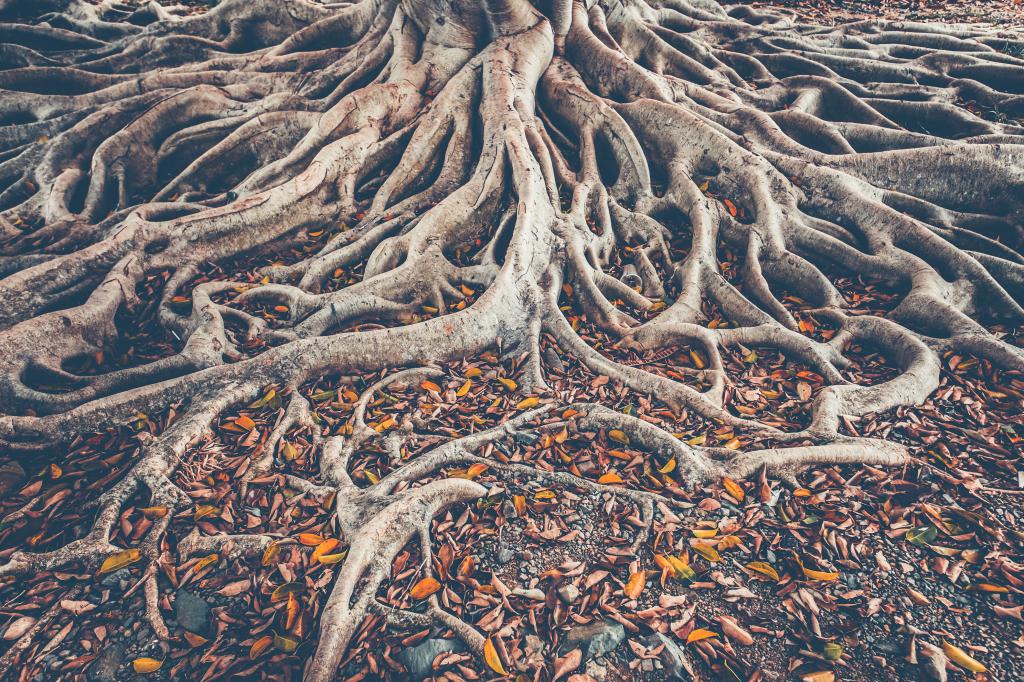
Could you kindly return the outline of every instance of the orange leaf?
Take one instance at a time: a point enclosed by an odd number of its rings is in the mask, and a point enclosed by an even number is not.
[[[614,484],[623,482],[621,476],[614,472],[608,472],[599,477],[598,482],[600,484]]]
[[[735,481],[731,478],[725,477],[723,480],[723,484],[729,495],[739,502],[742,503],[744,499],[745,495],[743,488]]]
[[[154,672],[161,668],[163,661],[146,657],[143,657],[133,660],[133,668],[136,673],[141,674],[146,674]]]
[[[323,542],[325,538],[319,534],[304,532],[306,533],[299,533],[297,538],[302,545],[309,546],[317,546]]]
[[[340,544],[338,539],[334,538],[330,538],[325,540],[318,545],[311,555],[311,561],[319,561],[322,556],[329,554]]]
[[[249,417],[244,415],[235,419],[234,423],[245,430],[252,430],[255,426],[255,422]]]
[[[252,660],[257,658],[270,648],[273,643],[273,637],[270,635],[266,635],[261,637],[254,642],[250,648],[249,656]]]
[[[692,631],[687,637],[686,642],[690,643],[714,637],[718,637],[718,634],[712,631],[703,628],[699,628]]]
[[[414,586],[410,592],[410,596],[414,599],[421,600],[426,598],[435,593],[441,589],[441,584],[434,578],[429,576],[422,579]]]
[[[631,574],[626,584],[623,589],[624,594],[631,599],[636,599],[643,591],[646,585],[646,571],[642,570]]]
[[[424,380],[420,385],[422,389],[428,391],[441,392],[441,387],[437,384],[428,380]]]

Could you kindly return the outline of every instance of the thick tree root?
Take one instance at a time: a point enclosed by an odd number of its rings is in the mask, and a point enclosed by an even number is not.
[[[564,355],[640,394],[774,441],[778,447],[741,452],[689,446],[657,426],[598,405],[576,405],[571,427],[581,431],[622,430],[640,451],[675,460],[680,479],[692,486],[763,472],[789,480],[810,466],[844,464],[901,465],[908,456],[899,444],[842,435],[843,419],[922,402],[938,385],[941,352],[970,353],[1006,367],[1024,368],[1024,352],[986,330],[987,321],[1024,318],[1024,68],[1019,37],[985,29],[865,22],[834,28],[799,26],[771,13],[704,0],[485,0],[371,0],[334,6],[303,0],[228,0],[206,14],[180,17],[154,2],[132,14],[116,3],[51,0],[44,16],[30,17],[21,3],[0,4],[19,23],[5,25],[0,89],[0,446],[22,457],[59,456],[73,437],[175,407],[175,421],[145,445],[128,473],[97,500],[93,526],[84,536],[50,552],[16,552],[0,569],[0,578],[98,561],[117,549],[110,540],[123,505],[136,495],[174,511],[190,503],[171,478],[183,454],[206,436],[220,415],[278,386],[285,406],[244,473],[245,485],[273,472],[289,433],[308,433],[320,472],[316,481],[289,476],[287,485],[308,495],[334,496],[337,520],[349,549],[321,617],[318,650],[306,667],[306,681],[331,680],[365,615],[376,612],[397,623],[441,625],[482,654],[484,636],[430,601],[425,613],[388,608],[375,597],[397,552],[414,540],[428,557],[431,518],[487,492],[475,481],[441,476],[450,467],[484,463],[495,474],[612,495],[637,509],[639,551],[658,509],[672,509],[672,498],[493,458],[486,446],[515,434],[567,426],[541,409],[404,459],[420,424],[412,414],[383,435],[365,421],[369,403],[389,386],[437,376],[439,365],[493,349],[523,358],[522,391],[543,393],[549,385],[540,339],[553,338]],[[827,384],[811,401],[808,427],[789,433],[732,411],[724,350],[774,348],[814,369]],[[326,374],[354,374],[401,367],[362,394],[346,432],[324,430],[297,387]],[[177,346],[153,362],[80,370],[81,360],[111,352],[124,334],[123,317],[144,309]],[[856,314],[831,281],[841,271],[888,283],[903,294],[885,316]],[[616,345],[656,359],[684,348],[701,361],[684,382],[590,345],[577,327],[581,319]],[[242,559],[262,553],[275,537],[192,535],[178,543],[182,556],[216,550]],[[885,382],[866,387],[845,379],[848,346],[877,348],[898,371]],[[157,603],[163,520],[143,540],[147,618],[159,635],[168,636]],[[357,486],[348,470],[354,452],[378,440],[397,467],[374,486]],[[258,283],[209,271],[287,253]],[[806,331],[802,315],[831,325],[828,337]],[[144,282],[158,273],[167,283],[146,301]],[[308,250],[309,239],[327,230],[319,250]]]

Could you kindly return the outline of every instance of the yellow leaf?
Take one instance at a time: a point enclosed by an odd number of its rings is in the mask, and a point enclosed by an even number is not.
[[[276,562],[280,555],[280,545],[276,542],[272,542],[264,551],[261,562],[261,565],[266,566]]]
[[[154,672],[161,668],[163,661],[146,657],[143,657],[133,660],[133,668],[136,673],[141,674],[146,674]]]
[[[746,564],[746,568],[753,571],[769,577],[776,581],[780,580],[780,576],[774,567],[765,562],[756,561]]]
[[[688,445],[694,446],[698,446],[702,445],[706,442],[707,438],[706,434],[697,436],[686,441]]]
[[[339,553],[322,555],[317,558],[322,565],[333,565],[341,562],[347,555],[347,550]]]
[[[285,441],[281,448],[282,457],[287,461],[294,461],[298,457],[299,451],[294,445],[286,441]]]
[[[646,570],[641,570],[631,574],[626,584],[623,589],[624,594],[631,599],[636,599],[643,591],[646,585]]]
[[[826,581],[836,581],[839,577],[839,572],[824,571],[809,569],[801,562],[800,564],[802,571],[807,578],[811,580]]]
[[[743,488],[735,481],[731,478],[725,477],[723,480],[723,484],[729,495],[739,502],[743,502],[745,495]]]
[[[536,397],[529,397],[519,402],[516,406],[517,409],[526,409],[534,407],[539,404],[539,399]]]
[[[695,537],[702,539],[709,539],[715,537],[718,533],[718,529],[714,528],[708,529],[704,528],[702,529],[692,529],[692,532]]]
[[[739,438],[734,437],[725,443],[724,447],[730,449],[735,450],[739,448],[741,444],[741,442]]]
[[[274,589],[274,590],[271,594],[271,601],[277,603],[286,600],[289,595],[299,593],[305,591],[306,587],[304,583],[295,581],[283,584]]]
[[[217,553],[213,553],[202,558],[195,563],[192,568],[193,573],[198,573],[207,567],[215,563],[219,560],[219,556]]]
[[[484,659],[488,666],[497,674],[504,675],[508,674],[504,668],[491,637],[487,637],[484,646]]]
[[[456,397],[462,397],[466,395],[472,385],[472,380],[467,379],[460,387],[456,392]]]
[[[947,642],[943,641],[942,647],[947,657],[958,666],[973,673],[978,673],[987,672],[987,668],[981,663],[973,658],[962,649]]]
[[[514,495],[513,498],[513,504],[516,511],[519,516],[523,516],[527,509],[526,501],[525,496],[521,495]]]
[[[464,372],[464,376],[468,379],[472,379],[481,376],[482,372],[478,367],[470,367]]]
[[[693,545],[693,549],[710,562],[714,563],[719,562],[721,558],[717,550],[713,547],[706,543],[701,543],[699,542]]]
[[[699,628],[694,630],[688,635],[686,640],[688,644],[694,642],[714,637],[718,637],[718,634],[712,631],[703,628]]]
[[[141,557],[141,551],[137,548],[132,548],[109,555],[103,562],[99,570],[99,574],[103,574],[115,571],[137,562]]]
[[[598,478],[598,483],[605,485],[610,484],[622,483],[623,481],[620,475],[614,472],[609,472],[604,474]]]
[[[276,395],[276,389],[271,388],[258,400],[249,405],[249,408],[254,409],[258,409],[266,406],[273,400]]]
[[[625,434],[622,430],[615,429],[608,431],[608,438],[614,441],[625,445],[629,445],[630,440],[626,433]]]
[[[722,537],[718,543],[717,547],[720,551],[729,549],[740,545],[741,542],[738,536],[730,534]]]
[[[250,648],[249,655],[250,659],[256,659],[261,655],[272,645],[274,640],[271,635],[266,635],[261,637],[254,642]]]
[[[369,470],[365,470],[364,473],[367,479],[373,485],[377,484],[381,480],[373,471]]]
[[[819,671],[817,672],[809,673],[801,676],[801,682],[835,682],[835,674],[831,671]]]
[[[669,474],[673,472],[676,468],[677,464],[676,459],[673,457],[663,466],[658,469],[659,472],[665,474]]]
[[[204,504],[197,506],[194,512],[194,519],[198,520],[217,513],[218,511],[216,506]]]
[[[472,480],[487,470],[488,466],[483,463],[474,463],[467,468],[465,475],[466,479]]]
[[[696,577],[696,573],[691,566],[681,558],[670,555],[666,557],[672,568],[676,579],[683,580],[688,580],[693,581]]]
[[[298,647],[300,641],[293,637],[285,635],[279,635],[275,634],[273,642],[275,648],[285,653],[293,653]]]
[[[538,500],[553,499],[557,496],[553,491],[549,490],[541,490],[534,493],[534,498]]]
[[[513,380],[508,378],[503,377],[499,377],[497,380],[510,391],[515,391],[517,387],[517,383]]]
[[[420,580],[410,591],[410,596],[414,599],[421,600],[426,598],[435,593],[441,589],[441,584],[434,578],[429,576]]]
[[[702,354],[696,350],[692,349],[688,352],[695,365],[699,370],[705,368],[706,364],[705,360]]]

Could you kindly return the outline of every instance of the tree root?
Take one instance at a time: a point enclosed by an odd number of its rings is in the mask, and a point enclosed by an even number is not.
[[[808,467],[844,464],[903,465],[908,453],[896,443],[841,436],[842,419],[923,402],[939,385],[941,353],[968,353],[1008,368],[1024,369],[1024,353],[985,326],[1024,318],[1024,98],[1024,62],[991,30],[871,22],[799,31],[769,12],[702,1],[367,0],[335,6],[299,0],[231,0],[204,14],[184,17],[155,3],[132,14],[112,3],[50,2],[56,13],[7,27],[0,80],[0,447],[27,457],[60,456],[75,437],[175,407],[175,420],[145,443],[128,473],[97,499],[94,523],[83,536],[54,551],[12,553],[0,577],[95,564],[117,549],[110,539],[122,508],[136,494],[173,512],[191,502],[170,480],[182,456],[207,434],[220,415],[278,386],[288,401],[242,477],[245,486],[274,472],[287,439],[308,431],[317,477],[284,476],[289,488],[329,499],[349,550],[321,617],[318,650],[306,667],[306,681],[331,680],[365,614],[380,613],[393,623],[448,627],[480,655],[484,636],[429,600],[425,612],[380,604],[376,596],[395,554],[416,539],[428,556],[430,520],[443,509],[480,498],[487,490],[472,480],[441,477],[450,466],[484,463],[492,474],[610,495],[637,508],[639,553],[657,512],[674,507],[671,496],[496,459],[488,445],[518,433],[567,426],[538,409],[407,457],[423,419],[409,414],[383,434],[367,423],[368,406],[390,386],[443,377],[442,365],[494,349],[521,360],[523,395],[551,390],[540,338],[552,337],[564,354],[645,399],[747,432],[778,446],[741,452],[689,446],[660,427],[597,404],[576,405],[572,428],[585,432],[621,430],[638,451],[675,462],[681,479],[692,486],[764,472],[790,481]],[[782,350],[822,376],[806,428],[791,433],[730,410],[729,348]],[[325,428],[299,387],[328,374],[358,374],[401,367],[362,391],[346,430]],[[124,339],[124,318],[146,309],[145,325],[179,342],[164,356],[145,364],[78,369],[83,358],[109,358]],[[893,311],[866,316],[832,284],[837,272],[870,278],[901,292]],[[158,571],[169,513],[144,536],[146,617],[158,635],[169,635],[158,608]],[[179,540],[180,555],[213,551],[244,560],[282,539],[265,536],[199,536]],[[876,386],[844,379],[852,342],[882,352],[897,372]],[[375,485],[358,487],[348,469],[358,450],[381,446],[394,468]],[[669,379],[641,366],[689,348],[702,365]],[[646,354],[634,363],[618,359],[625,350]],[[159,274],[163,287],[146,293],[146,281]],[[579,325],[596,330],[598,349]]]

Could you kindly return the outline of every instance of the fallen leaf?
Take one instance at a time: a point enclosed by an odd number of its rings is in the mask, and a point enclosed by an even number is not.
[[[29,616],[22,616],[11,623],[4,632],[3,639],[9,641],[18,639],[28,632],[37,621],[36,618]]]
[[[484,646],[484,659],[488,666],[497,674],[504,675],[508,674],[504,668],[491,637],[487,637]]]
[[[761,562],[751,562],[746,564],[746,568],[771,578],[776,581],[780,580],[780,576],[776,569],[766,562]]]
[[[699,628],[694,630],[687,636],[686,640],[687,644],[709,638],[718,637],[718,634],[712,631],[703,628]]]
[[[646,580],[647,576],[645,570],[641,570],[631,574],[626,584],[623,589],[624,594],[631,599],[636,599],[643,591],[646,585]]]
[[[133,662],[133,668],[136,673],[141,674],[146,674],[154,672],[160,669],[164,661],[146,657],[135,658]]]
[[[949,659],[951,661],[958,666],[973,673],[978,673],[987,672],[987,668],[981,663],[973,658],[962,649],[943,640],[942,647],[944,652]]]
[[[429,576],[420,580],[410,591],[410,595],[413,599],[420,600],[424,599],[435,593],[441,589],[441,584],[434,578]]]
[[[137,548],[126,549],[110,555],[104,560],[99,569],[99,574],[103,574],[113,572],[135,563],[141,559],[141,551]]]

